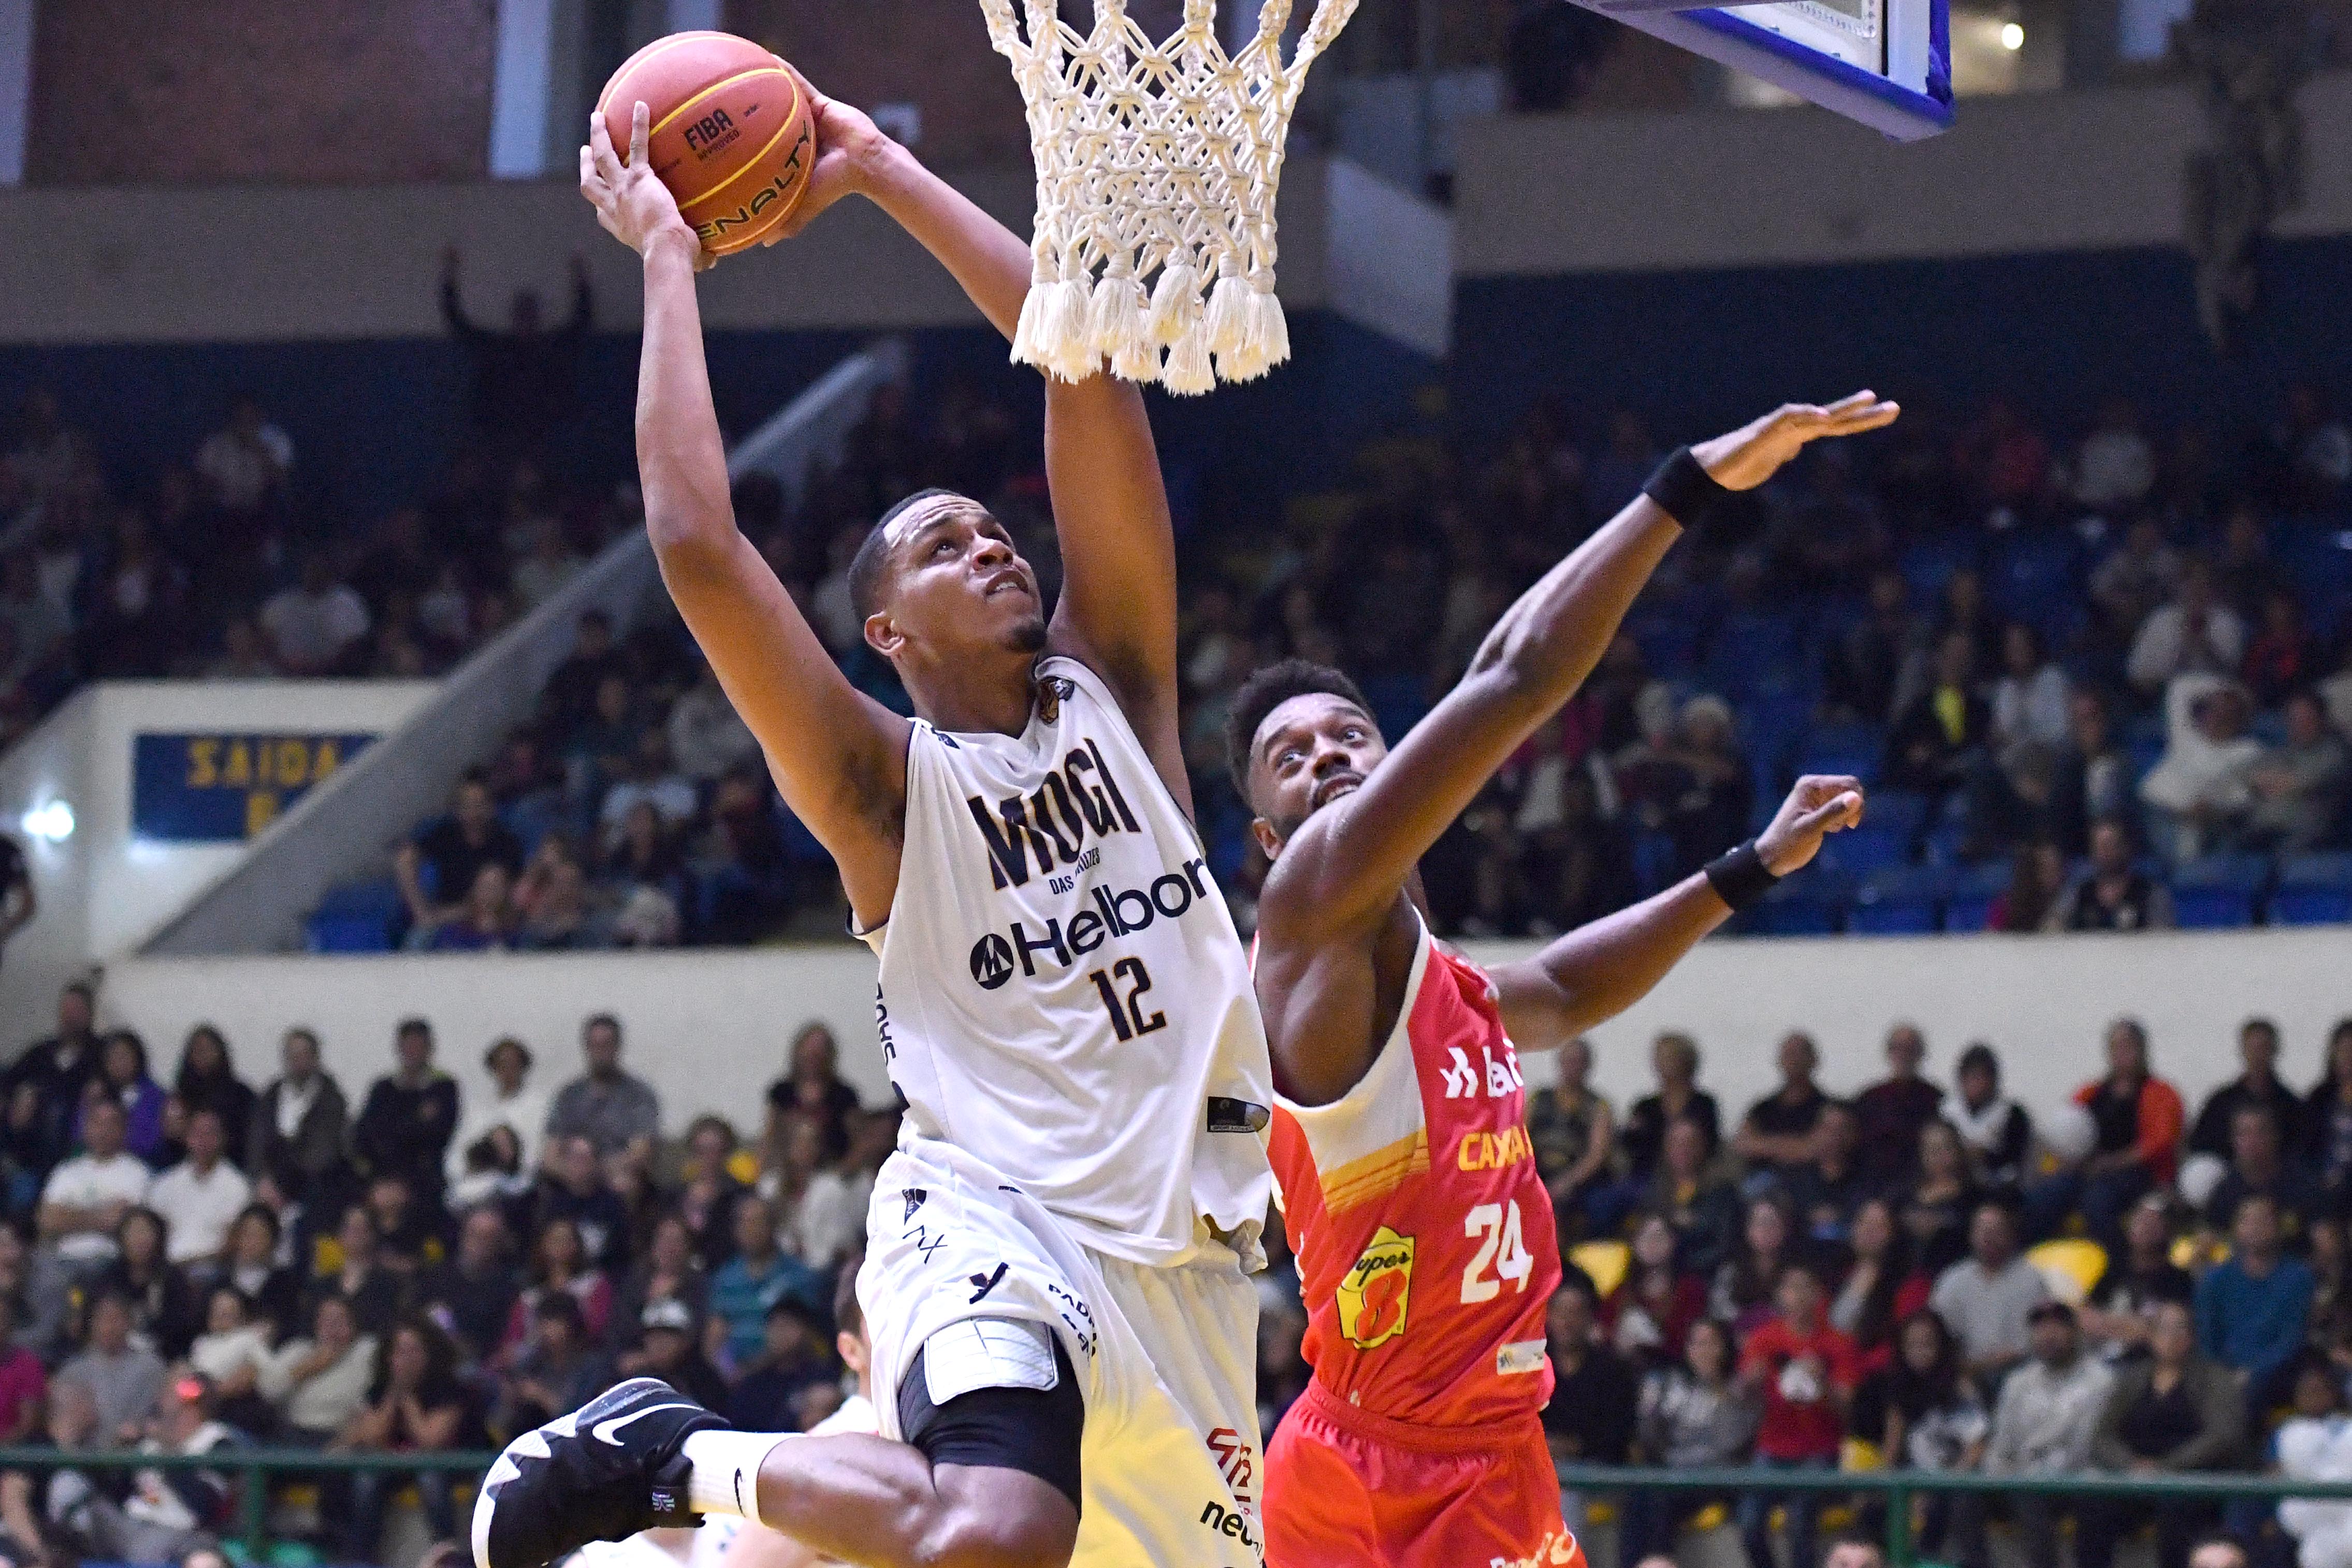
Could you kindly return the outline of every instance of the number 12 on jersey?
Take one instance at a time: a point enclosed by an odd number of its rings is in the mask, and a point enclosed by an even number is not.
[[[1125,1042],[1165,1027],[1168,1023],[1164,1013],[1154,1011],[1146,1017],[1140,997],[1151,989],[1152,982],[1141,959],[1131,956],[1119,959],[1108,972],[1097,969],[1087,974],[1100,995],[1118,1040]],[[1120,980],[1129,983],[1123,1000],[1117,984]]]
[[[1465,1237],[1484,1239],[1464,1274],[1460,1300],[1465,1305],[1491,1300],[1500,1293],[1502,1280],[1513,1281],[1517,1291],[1525,1292],[1535,1263],[1524,1244],[1520,1207],[1514,1199],[1507,1205],[1488,1204],[1474,1206],[1465,1215]]]

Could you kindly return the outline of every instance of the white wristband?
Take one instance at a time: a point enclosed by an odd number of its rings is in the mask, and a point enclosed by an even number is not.
[[[693,1512],[730,1514],[761,1523],[758,1509],[758,1480],[761,1466],[772,1449],[797,1434],[752,1433],[727,1430],[703,1430],[688,1435],[682,1449],[690,1466],[688,1504]]]

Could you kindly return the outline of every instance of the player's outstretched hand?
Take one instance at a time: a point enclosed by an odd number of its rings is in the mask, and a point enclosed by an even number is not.
[[[825,96],[789,62],[782,62],[794,78],[812,110],[816,155],[804,193],[788,216],[761,243],[764,247],[795,236],[830,206],[846,195],[866,192],[870,173],[894,144],[864,110]]]
[[[595,208],[601,226],[641,255],[664,237],[682,239],[691,248],[697,271],[705,269],[716,260],[703,249],[698,237],[682,217],[674,195],[651,167],[646,153],[650,110],[641,100],[634,106],[630,142],[625,163],[615,153],[602,114],[591,112],[589,143],[581,149],[581,191]]]
[[[1893,422],[1899,413],[1899,405],[1865,389],[1828,405],[1786,405],[1735,431],[1696,445],[1691,450],[1709,476],[1728,489],[1746,490],[1763,483],[1809,443],[1816,439],[1848,436],[1876,429]]]
[[[1775,876],[1786,877],[1814,859],[1826,835],[1857,826],[1864,815],[1864,793],[1859,779],[1840,775],[1807,775],[1799,779],[1767,828],[1756,839],[1759,857]]]

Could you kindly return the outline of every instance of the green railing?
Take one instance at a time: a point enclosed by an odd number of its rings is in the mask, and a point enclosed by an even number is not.
[[[1765,1468],[1672,1468],[1576,1466],[1559,1468],[1562,1487],[1584,1495],[1633,1490],[1696,1491],[1733,1495],[1745,1492],[1884,1495],[1887,1507],[1886,1553],[1891,1568],[1909,1568],[1914,1562],[1910,1503],[1915,1495],[1972,1494],[1983,1496],[2137,1497],[2203,1498],[2218,1502],[2234,1500],[2296,1498],[2352,1501],[2352,1482],[2301,1481],[2270,1474],[2205,1472],[2156,1476],[2128,1476],[2097,1473],[2049,1477],[1904,1470],[1780,1469]]]
[[[0,1470],[52,1471],[131,1471],[146,1469],[203,1469],[237,1478],[237,1526],[234,1538],[248,1555],[257,1555],[266,1545],[268,1494],[273,1478],[313,1479],[323,1475],[376,1471],[449,1473],[463,1478],[479,1478],[496,1459],[495,1453],[456,1450],[362,1453],[259,1447],[229,1447],[194,1455],[144,1454],[127,1448],[62,1450],[51,1447],[0,1447]]]
[[[1584,1495],[1635,1490],[1703,1492],[1732,1496],[1748,1492],[1882,1496],[1887,1505],[1886,1550],[1891,1568],[1909,1568],[1914,1562],[1910,1501],[1922,1495],[2200,1498],[2220,1502],[2239,1499],[2299,1498],[2352,1502],[2352,1482],[2299,1481],[2273,1475],[2207,1472],[2164,1476],[2081,1475],[2032,1477],[1888,1469],[1853,1471],[1753,1468],[1675,1468],[1560,1467],[1560,1485]],[[268,1500],[273,1480],[372,1471],[436,1471],[471,1479],[485,1472],[497,1456],[478,1451],[356,1453],[258,1447],[226,1448],[198,1455],[148,1455],[126,1448],[66,1451],[47,1447],[0,1447],[0,1471],[206,1469],[238,1479],[238,1521],[234,1539],[251,1555],[266,1547]]]

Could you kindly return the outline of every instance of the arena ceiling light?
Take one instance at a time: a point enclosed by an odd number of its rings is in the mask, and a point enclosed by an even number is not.
[[[75,815],[64,800],[52,798],[26,811],[19,819],[19,827],[29,837],[50,844],[61,843],[70,837],[75,827]]]

